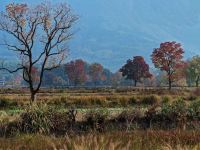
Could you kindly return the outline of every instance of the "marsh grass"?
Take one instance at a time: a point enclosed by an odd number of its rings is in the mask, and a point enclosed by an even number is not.
[[[134,132],[112,132],[100,134],[98,133],[92,133],[81,135],[68,136],[57,138],[52,136],[50,137],[39,135],[21,135],[15,138],[16,139],[11,138],[7,139],[1,138],[0,143],[2,149],[13,149],[17,150],[22,149],[28,149],[33,150],[31,149],[44,150],[50,149],[59,150],[61,149],[66,150],[192,150],[190,149],[198,150],[200,147],[199,143],[200,141],[199,137],[199,133],[192,132],[188,132],[170,131],[171,132],[163,131],[136,131]]]
[[[52,106],[60,106],[69,107],[74,106],[79,108],[84,107],[104,107],[111,108],[126,107],[142,105],[144,106],[151,105],[159,104],[164,101],[164,102],[169,102],[174,101],[179,98],[179,97],[183,99],[183,98],[179,96],[165,95],[160,96],[155,94],[148,95],[142,94],[144,95],[140,95],[137,93],[129,93],[126,95],[120,95],[120,93],[116,93],[112,95],[99,93],[92,93],[91,96],[88,92],[87,94],[82,93],[79,95],[75,94],[68,94],[70,95],[60,93],[48,94],[42,94],[44,93],[37,95],[37,104],[46,104]],[[8,95],[4,94],[6,95],[1,95],[0,102],[0,108],[2,109],[6,109],[10,108],[10,109],[18,107],[19,108],[23,108],[29,105],[29,96],[25,94],[25,95],[16,94],[12,95]]]
[[[200,149],[200,138],[199,125],[200,103],[198,99],[198,93],[190,99],[192,92],[186,90],[169,92],[164,90],[124,89],[118,89],[114,90],[106,89],[96,89],[88,90],[84,89],[66,90],[57,90],[53,89],[48,91],[41,91],[37,100],[38,107],[30,107],[27,93],[22,94],[18,93],[12,94],[2,94],[0,100],[0,126],[3,126],[12,133],[10,137],[4,138],[6,134],[2,134],[0,141],[0,149],[39,149],[89,150],[159,150],[188,150],[192,149],[196,150]],[[172,130],[160,131],[163,124],[168,127],[178,122],[187,124],[191,122],[192,126],[187,130]],[[78,110],[74,121],[72,113],[70,117],[68,112],[72,106]],[[149,124],[147,128],[143,128],[143,124]],[[172,122],[166,122],[170,120]],[[193,132],[191,129],[195,129]]]

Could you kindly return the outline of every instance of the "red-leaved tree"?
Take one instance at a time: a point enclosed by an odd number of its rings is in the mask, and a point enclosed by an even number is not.
[[[72,61],[66,64],[65,66],[65,70],[67,74],[70,81],[76,86],[76,85],[80,85],[84,83],[87,79],[87,76],[85,68],[85,62],[83,60],[79,59],[78,60]]]
[[[184,52],[183,48],[182,48],[181,44],[173,41],[174,42],[169,42],[161,43],[159,48],[155,48],[151,56],[152,58],[152,62],[154,63],[155,67],[161,69],[159,70],[164,71],[167,73],[169,88],[170,90],[172,86],[172,83],[176,81],[176,71],[184,65],[183,61],[182,60]]]
[[[137,86],[137,83],[141,81],[141,79],[148,78],[152,77],[152,75],[149,71],[149,65],[147,64],[142,56],[135,56],[132,61],[129,59],[125,65],[120,69],[120,72],[122,72],[122,76],[125,76],[126,78],[127,79],[132,80],[134,81],[134,85]]]
[[[103,76],[103,66],[102,65],[97,63],[94,63],[90,65],[89,70],[89,74],[92,81],[94,82],[95,86],[96,86],[99,81],[104,80],[105,80],[105,76]]]

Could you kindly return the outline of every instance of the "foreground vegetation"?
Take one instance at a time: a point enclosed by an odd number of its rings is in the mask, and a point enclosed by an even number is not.
[[[120,132],[98,133],[92,133],[84,135],[68,136],[62,137],[58,137],[38,135],[22,135],[15,138],[15,139],[11,138],[7,139],[3,138],[0,139],[1,149],[36,149],[40,150],[47,149],[54,149],[75,150],[108,150],[106,149],[113,150],[126,150],[130,149],[139,150],[174,150],[172,149],[179,150],[189,150],[191,149],[196,150],[200,149],[199,140],[200,132],[190,132],[192,131],[187,132],[171,131],[170,132],[166,131],[153,131],[142,131],[128,132]]]
[[[91,149],[140,149],[144,150],[149,149],[162,149],[166,150],[177,149],[200,149],[200,104],[199,89],[192,90],[186,89],[169,91],[167,90],[141,89],[84,89],[58,90],[53,89],[47,93],[45,90],[41,91],[37,98],[37,105],[30,106],[26,89],[22,95],[20,91],[2,91],[0,102],[0,143],[2,149],[37,149],[70,149],[80,150]]]

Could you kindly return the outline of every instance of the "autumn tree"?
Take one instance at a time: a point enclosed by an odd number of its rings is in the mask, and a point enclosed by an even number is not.
[[[64,4],[52,5],[48,3],[43,3],[34,7],[30,7],[26,4],[13,4],[15,3],[7,5],[5,12],[1,12],[0,21],[0,31],[7,34],[10,40],[5,40],[3,44],[5,46],[10,50],[16,53],[19,57],[19,64],[15,70],[11,70],[2,63],[1,69],[6,70],[11,73],[16,72],[22,70],[23,75],[23,79],[28,83],[31,95],[31,102],[35,102],[35,96],[38,92],[41,86],[43,78],[44,72],[49,71],[60,66],[61,62],[62,64],[67,54],[67,43],[72,35],[71,28],[77,18],[73,13],[68,5]],[[34,82],[33,68],[35,67],[38,69],[39,75],[39,80],[36,82]]]
[[[113,74],[109,69],[105,68],[103,68],[102,78],[101,79],[103,82],[102,81],[103,85],[107,86],[106,85],[108,86],[109,85],[113,84],[112,83],[111,79]]]
[[[90,65],[89,68],[89,75],[91,79],[94,83],[96,86],[98,82],[98,81],[103,80],[104,80],[105,75],[104,77],[103,74],[103,66],[102,65],[97,63],[94,63]]]
[[[174,79],[176,79],[175,84],[177,86],[187,86],[188,81],[187,80],[187,73],[188,65],[189,65],[188,61],[182,61],[181,67],[178,67],[176,71],[173,76]]]
[[[167,74],[168,81],[169,87],[170,90],[172,86],[172,84],[175,80],[176,82],[176,78],[175,74],[178,68],[180,68],[183,66],[183,62],[182,60],[184,51],[180,43],[174,42],[164,42],[166,43],[161,43],[159,48],[155,48],[151,56],[152,58],[152,62],[154,63],[155,67],[160,69],[161,71],[165,71]]]
[[[114,73],[111,77],[111,83],[114,87],[115,86],[119,85],[122,79],[122,73],[121,72],[118,72]]]
[[[199,85],[200,79],[200,56],[198,55],[196,56],[194,56],[191,60],[190,62],[189,60],[187,71],[187,77],[192,81],[190,82],[195,82],[196,87],[200,86]]]
[[[79,59],[78,60],[72,61],[66,64],[65,67],[65,71],[69,79],[73,84],[73,85],[77,86],[75,85],[80,85],[84,83],[87,79],[87,76],[85,68],[85,62],[83,60]]]
[[[122,76],[124,76],[129,80],[133,80],[134,82],[134,84],[136,87],[138,82],[141,82],[142,79],[146,78],[150,78],[152,76],[150,72],[149,71],[149,65],[147,64],[142,56],[136,56],[132,58],[134,59],[133,60],[129,59],[125,65],[120,69],[120,72],[122,72]]]

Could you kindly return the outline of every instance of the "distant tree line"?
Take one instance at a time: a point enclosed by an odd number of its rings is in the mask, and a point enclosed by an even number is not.
[[[67,86],[89,86],[93,87],[98,86],[168,86],[170,90],[174,86],[194,86],[198,87],[200,80],[200,56],[195,56],[192,58],[187,60],[183,60],[184,51],[180,43],[172,42],[164,42],[166,43],[161,43],[159,48],[155,48],[152,53],[151,58],[153,63],[157,69],[151,69],[142,56],[135,56],[131,59],[127,60],[126,64],[121,67],[118,71],[114,73],[109,70],[105,68],[99,63],[94,63],[90,64],[87,62],[81,59],[74,60],[62,65],[55,69],[50,72],[46,72],[44,75],[44,79],[41,86],[48,87],[53,87],[60,86],[58,87]],[[38,80],[39,71],[35,67],[33,70],[33,79]],[[18,82],[19,84],[19,77],[17,78],[15,77]]]
[[[43,86],[107,86],[117,84],[117,82],[121,80],[122,76],[121,77],[121,73],[113,73],[108,69],[104,68],[101,64],[97,63],[94,63],[90,64],[85,61],[81,59],[76,59],[78,60],[71,61],[52,71],[45,74],[44,79]]]

